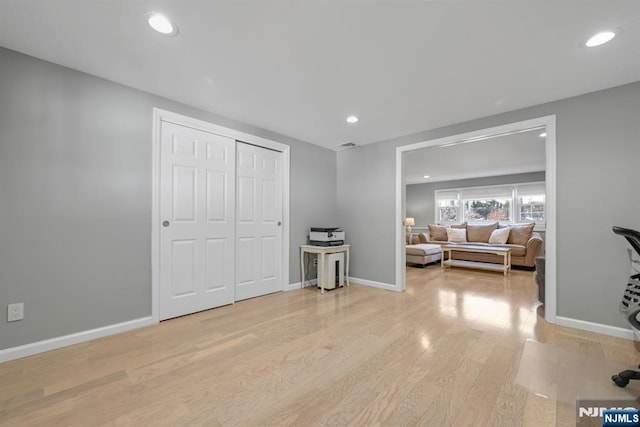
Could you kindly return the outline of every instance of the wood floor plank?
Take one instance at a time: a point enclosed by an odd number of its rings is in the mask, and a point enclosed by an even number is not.
[[[540,314],[532,272],[515,270],[507,276],[469,270],[442,270],[435,265],[424,268],[407,268],[407,291],[399,293],[354,284],[322,294],[311,288],[270,295],[162,322],[161,324],[0,364],[0,425],[39,426],[43,425],[112,426],[264,426],[354,425],[359,426],[433,426],[463,425],[518,426],[575,425],[575,403],[565,387],[553,383],[553,370],[576,361],[592,360],[598,363],[636,364],[638,353],[632,341],[547,324]],[[576,375],[588,376],[589,393],[605,393],[612,387],[608,376],[597,376],[576,366]],[[550,379],[526,382],[531,376],[520,372],[525,356],[530,370],[533,363],[550,363],[539,370]],[[535,388],[541,383],[551,390],[563,390],[563,400]],[[525,354],[527,350],[549,354]],[[564,359],[555,362],[556,353]]]
[[[490,356],[484,365],[473,387],[468,396],[464,406],[462,407],[454,421],[454,425],[465,425],[482,426],[486,425],[494,409],[501,385],[507,375],[506,369],[511,361],[513,356],[514,350],[508,347],[496,345],[492,351]]]
[[[495,404],[490,414],[487,425],[499,427],[507,425],[515,427],[524,425],[525,405],[526,407],[527,397],[531,394],[526,389],[516,384],[515,380],[519,366],[517,362],[519,358],[512,358],[507,366],[504,366],[505,370],[505,375],[497,396]]]
[[[540,395],[528,393],[526,399],[523,416],[525,426],[528,427],[551,426],[555,425],[556,413],[556,402],[548,397]]]

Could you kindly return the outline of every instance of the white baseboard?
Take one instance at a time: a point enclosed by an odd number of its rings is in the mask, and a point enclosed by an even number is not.
[[[296,282],[298,283],[294,283],[284,286],[286,287],[282,290],[285,291],[289,291],[297,289],[301,289],[301,282]],[[315,278],[305,281],[305,286],[307,287],[311,287],[316,286],[317,282],[317,278]]]
[[[349,279],[350,283],[355,283],[373,287],[385,289],[387,290],[398,291],[398,289],[396,286],[385,283],[372,281],[358,278],[350,277]],[[301,288],[301,282],[299,282],[290,284],[285,287],[284,291],[288,291]],[[317,285],[317,279],[314,278],[305,282],[307,287],[312,287]]]
[[[150,316],[125,322],[76,333],[23,345],[6,349],[0,351],[0,363],[60,348],[87,341],[120,333],[155,324]]]
[[[390,284],[363,279],[354,277],[349,278],[350,283],[355,283],[364,285],[372,287],[384,289],[394,291],[401,291],[400,287]]]
[[[563,326],[598,333],[611,336],[633,340],[635,336],[633,331],[630,329],[612,326],[564,317],[558,316],[556,318],[556,325]]]
[[[301,288],[301,282],[296,282],[298,283],[294,283],[286,285],[283,290],[285,292]]]

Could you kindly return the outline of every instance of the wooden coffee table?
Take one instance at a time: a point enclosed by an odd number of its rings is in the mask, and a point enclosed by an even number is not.
[[[443,269],[448,266],[451,267],[461,267],[503,272],[505,276],[511,269],[511,248],[488,246],[465,244],[450,244],[441,246],[441,266]],[[503,264],[495,263],[452,259],[452,251],[491,254],[498,255],[502,255],[504,260]]]

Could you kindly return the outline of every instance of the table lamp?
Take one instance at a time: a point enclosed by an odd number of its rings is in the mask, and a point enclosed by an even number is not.
[[[405,219],[405,223],[407,227],[407,232],[411,234],[412,226],[416,225],[415,224],[415,219],[412,217],[408,217]]]

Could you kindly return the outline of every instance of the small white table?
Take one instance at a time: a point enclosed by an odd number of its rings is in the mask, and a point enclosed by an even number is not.
[[[301,288],[305,288],[305,254],[309,253],[309,254],[313,253],[318,254],[318,272],[317,276],[318,282],[321,288],[321,293],[324,293],[324,283],[325,281],[324,276],[326,255],[334,253],[345,253],[345,276],[346,286],[349,286],[349,251],[350,245],[345,245],[329,247],[309,245],[300,245],[301,255],[300,262],[301,260]]]

